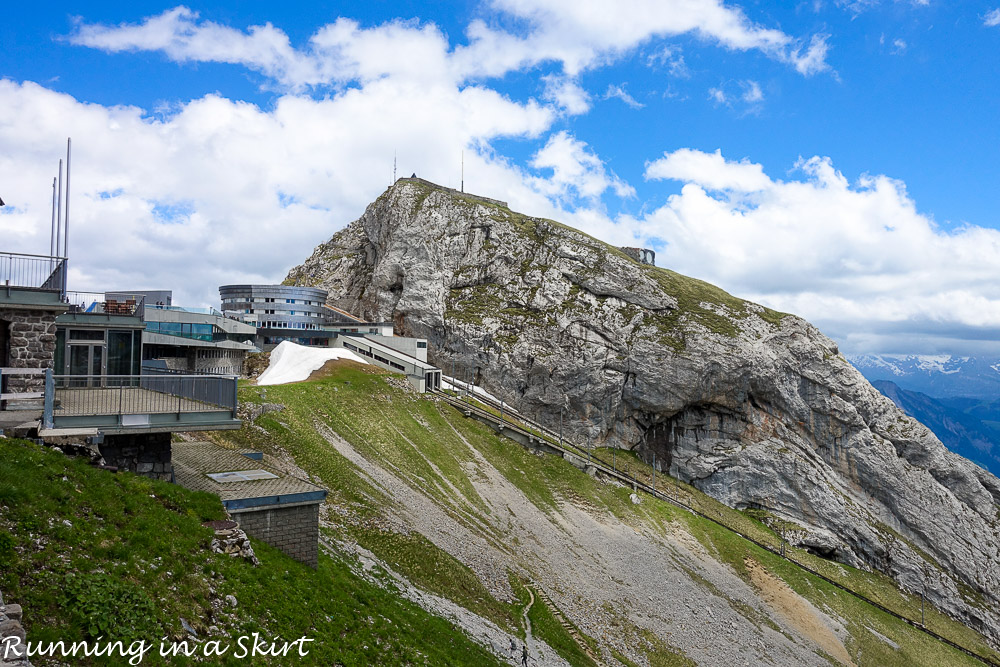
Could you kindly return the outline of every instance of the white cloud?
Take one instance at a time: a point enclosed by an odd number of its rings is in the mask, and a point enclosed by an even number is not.
[[[524,20],[528,26],[523,36],[492,28],[480,19],[472,22],[466,30],[468,44],[451,49],[448,40],[436,26],[399,20],[364,29],[356,21],[341,18],[316,30],[303,49],[293,47],[285,33],[272,25],[252,26],[245,31],[200,19],[198,13],[180,6],[135,23],[113,26],[79,22],[69,39],[72,43],[112,52],[133,51],[161,51],[177,62],[201,61],[240,64],[293,91],[391,76],[429,82],[442,81],[454,84],[485,77],[495,77],[544,62],[559,62],[570,80],[584,70],[609,62],[653,39],[693,34],[732,50],[757,50],[807,75],[826,70],[827,37],[815,34],[807,43],[779,31],[754,24],[739,9],[727,7],[717,0],[693,3],[688,0],[624,0],[615,4],[596,0],[492,0],[495,10]],[[682,58],[671,67],[683,68]]]
[[[901,182],[885,176],[863,176],[852,183],[834,168],[829,158],[814,157],[796,164],[800,179],[785,181],[769,178],[758,163],[726,161],[721,154],[681,149],[647,165],[646,178],[683,181],[681,192],[670,197],[667,204],[643,218],[621,218],[616,226],[649,244],[667,243],[657,254],[658,264],[716,283],[733,292],[811,319],[832,335],[888,345],[899,337],[881,336],[887,332],[923,334],[929,350],[942,337],[977,338],[975,331],[1000,332],[1000,231],[971,226],[945,233],[917,210]]]
[[[995,8],[986,13],[983,18],[983,22],[985,26],[990,27],[994,27],[1000,25],[1000,8]]]
[[[729,81],[709,89],[707,98],[717,104],[732,108],[741,107],[744,113],[755,113],[760,111],[765,97],[759,83],[753,80],[746,80],[735,82]]]
[[[549,178],[536,180],[535,185],[538,190],[564,201],[572,201],[574,195],[581,198],[594,200],[602,195],[606,190],[611,189],[620,197],[629,197],[635,194],[634,189],[612,173],[608,172],[600,158],[588,149],[585,143],[576,139],[564,130],[551,136],[546,145],[533,156],[530,166],[539,170],[551,170],[553,175]]]
[[[610,3],[598,0],[493,0],[493,7],[526,20],[534,27],[529,38],[536,48],[563,62],[566,72],[574,74],[611,55],[628,51],[655,37],[668,37],[691,33],[735,50],[758,50],[776,59],[790,64],[803,74],[812,74],[827,69],[825,36],[815,36],[807,45],[778,30],[761,27],[750,21],[740,9],[726,6],[718,0],[695,2],[688,0],[626,0]]]
[[[161,51],[177,62],[199,61],[220,62],[243,65],[295,89],[320,83],[329,78],[332,73],[324,70],[318,60],[294,49],[290,44],[287,35],[270,24],[250,27],[246,33],[209,21],[198,21],[198,13],[181,6],[143,20],[140,24],[124,24],[113,26],[79,23],[70,38],[72,43],[111,52],[134,51]]]
[[[554,75],[548,75],[541,77],[545,87],[543,98],[554,103],[569,115],[579,115],[587,112],[590,107],[590,96],[577,82],[566,77]]]
[[[625,84],[618,85],[610,84],[609,85],[604,95],[605,100],[614,98],[619,99],[631,108],[636,109],[643,108],[645,105],[639,102],[626,91]]]
[[[739,162],[727,161],[718,149],[714,154],[685,148],[669,153],[665,153],[664,157],[646,165],[645,177],[650,180],[667,179],[697,184],[711,191],[731,191],[741,193],[750,193],[762,190],[769,186],[771,181],[764,173],[761,165],[751,163],[746,159]]]
[[[720,87],[714,87],[709,89],[708,93],[708,98],[718,104],[725,105],[729,104],[730,100],[724,90]]]
[[[491,90],[470,86],[465,89],[399,85],[380,80],[320,101],[291,95],[279,98],[271,111],[212,95],[183,104],[167,119],[150,118],[139,108],[84,104],[35,84],[0,80],[0,179],[9,208],[0,209],[0,234],[6,251],[37,253],[48,251],[51,181],[66,135],[74,137],[70,289],[87,290],[152,287],[175,289],[178,302],[200,306],[216,302],[218,284],[245,281],[270,282],[280,280],[288,269],[306,258],[311,248],[361,213],[391,181],[393,153],[397,152],[401,176],[415,172],[434,181],[458,187],[460,152],[465,149],[465,188],[508,198],[513,205],[556,218],[560,213],[509,164],[492,155],[488,142],[504,136],[537,137],[552,123],[552,112],[532,102],[517,104]],[[538,187],[548,187],[544,178],[537,179]]]
[[[671,75],[678,78],[686,78],[690,77],[690,72],[684,58],[681,47],[674,45],[664,45],[646,59],[649,66],[665,66]]]
[[[758,82],[751,80],[743,82],[744,92],[741,98],[745,103],[753,105],[762,102],[764,98],[763,93]]]

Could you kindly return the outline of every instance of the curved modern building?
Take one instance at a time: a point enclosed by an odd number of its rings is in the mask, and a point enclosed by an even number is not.
[[[279,285],[227,285],[219,287],[222,311],[235,316],[262,331],[267,345],[274,345],[285,339],[307,345],[327,345],[330,334],[323,328],[330,320],[331,311],[325,307],[327,291],[319,288]]]

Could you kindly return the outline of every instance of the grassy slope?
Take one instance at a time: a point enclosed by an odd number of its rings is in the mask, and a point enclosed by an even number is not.
[[[217,497],[123,473],[117,475],[95,469],[25,441],[0,440],[0,588],[8,601],[22,604],[30,641],[80,640],[99,636],[157,641],[165,635],[182,639],[181,616],[189,621],[203,638],[209,625],[217,625],[225,636],[215,637],[227,644],[253,632],[292,641],[304,635],[316,639],[302,664],[496,664],[491,656],[448,622],[355,575],[347,563],[322,556],[318,570],[309,569],[256,540],[254,545],[262,564],[256,568],[241,560],[209,552],[207,547],[213,533],[200,523],[223,516]],[[212,600],[221,600],[235,594],[239,606],[213,612]],[[142,664],[157,664],[158,660],[149,655]],[[245,664],[231,657],[230,664]]]
[[[203,632],[212,623],[232,637],[257,630],[291,640],[304,634],[319,639],[313,646],[315,664],[417,663],[442,664],[488,664],[492,659],[452,626],[351,573],[350,560],[322,556],[318,572],[303,567],[261,543],[254,542],[263,563],[259,569],[205,550],[211,534],[200,522],[219,517],[221,509],[213,497],[128,475],[103,473],[30,444],[0,440],[0,591],[26,607],[32,639],[87,637],[96,618],[114,619],[116,632],[179,635],[182,615]],[[378,519],[392,511],[390,500],[324,438],[323,429],[334,430],[360,453],[397,472],[494,545],[505,548],[507,536],[480,519],[488,512],[461,465],[472,458],[471,445],[543,511],[555,512],[561,499],[594,507],[632,525],[666,532],[665,524],[682,525],[723,562],[749,581],[743,559],[751,557],[819,607],[846,620],[851,637],[846,646],[858,664],[977,664],[717,526],[652,498],[637,506],[630,503],[628,489],[599,484],[560,458],[534,456],[443,404],[398,390],[387,376],[372,369],[342,363],[323,380],[276,387],[242,387],[241,402],[282,404],[286,409],[267,413],[240,431],[218,434],[223,442],[292,453],[298,465],[324,480],[331,493],[332,537],[357,541],[420,587],[447,597],[521,636],[526,582],[511,572],[514,600],[495,600],[471,570],[418,534],[400,535]],[[915,606],[884,577],[856,571],[796,552],[797,558],[895,608]],[[764,541],[777,539],[760,521],[724,507],[690,487],[660,478],[685,500]],[[537,596],[530,615],[536,634],[574,664],[588,664],[571,638]],[[690,664],[681,651],[637,628],[623,615],[617,629],[645,652],[650,664]],[[988,650],[975,633],[931,611],[927,623],[940,632],[983,653]],[[241,601],[236,610],[211,616],[212,602],[232,593]],[[773,621],[735,600],[732,607],[755,623],[774,626]],[[72,595],[96,597],[101,604],[81,609],[64,603]],[[618,452],[616,462],[648,476],[640,461]],[[107,574],[85,576],[82,584],[68,584],[71,572],[92,572],[95,565]],[[867,631],[867,626],[902,646],[896,652]],[[515,563],[516,545],[508,550]]]
[[[554,510],[560,497],[606,510],[624,522],[664,531],[664,523],[680,523],[740,576],[750,581],[743,560],[751,557],[819,607],[847,620],[851,638],[847,648],[860,664],[977,664],[904,624],[714,525],[663,502],[650,500],[636,507],[629,501],[627,489],[599,484],[559,458],[533,456],[473,420],[467,420],[445,405],[392,389],[380,372],[343,365],[322,381],[264,388],[244,387],[240,399],[246,402],[281,402],[287,409],[258,418],[258,426],[225,436],[238,444],[287,449],[301,466],[325,479],[339,503],[347,503],[357,517],[378,516],[386,500],[362,480],[354,466],[333,451],[316,429],[326,427],[338,432],[366,457],[395,466],[412,487],[424,490],[489,541],[502,547],[505,538],[474,518],[483,505],[459,464],[471,458],[468,447],[472,445],[540,508]],[[508,628],[519,628],[519,604],[493,600],[468,569],[428,542],[412,536],[404,539],[360,521],[347,521],[334,530],[357,541],[397,567],[423,587],[446,596]],[[903,594],[884,576],[855,570],[796,551],[793,555],[817,570],[900,611],[919,617],[919,599]],[[731,510],[688,486],[661,478],[660,485],[668,484],[688,502],[765,542],[778,543],[775,534],[754,518]],[[981,637],[964,626],[928,608],[928,627],[983,654],[991,652]],[[902,647],[896,652],[868,632],[866,627],[885,635]],[[735,608],[756,623],[771,623],[733,601]],[[677,655],[668,645],[650,659]],[[636,472],[648,475],[650,470],[632,457]],[[620,465],[630,457],[618,453]],[[456,429],[469,444],[456,437]]]

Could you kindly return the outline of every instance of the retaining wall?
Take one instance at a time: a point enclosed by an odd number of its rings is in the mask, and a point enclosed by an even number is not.
[[[271,545],[276,547],[291,557],[314,568],[318,566],[319,503],[309,502],[273,507],[274,506],[229,510],[232,516],[246,533]]]

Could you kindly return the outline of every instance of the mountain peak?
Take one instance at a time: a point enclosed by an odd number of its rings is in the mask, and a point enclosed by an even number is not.
[[[398,333],[429,339],[429,360],[466,378],[543,423],[562,425],[578,442],[631,449],[655,467],[693,485],[731,507],[763,509],[797,525],[797,544],[856,567],[881,569],[911,590],[924,589],[941,608],[999,639],[1000,539],[994,531],[1000,480],[944,448],[931,432],[878,393],[839,352],[837,345],[805,321],[737,298],[708,283],[636,261],[623,251],[558,222],[516,213],[495,200],[469,195],[415,179],[400,179],[356,220],[319,247],[305,263],[289,272],[289,281],[324,286],[339,306],[368,318],[394,321]],[[977,591],[976,596],[963,595],[960,586]]]

